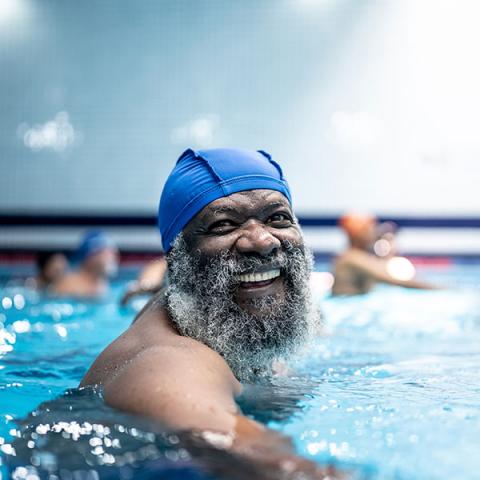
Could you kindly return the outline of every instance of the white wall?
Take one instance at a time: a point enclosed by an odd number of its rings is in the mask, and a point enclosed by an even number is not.
[[[177,157],[185,147],[232,146],[266,149],[283,165],[293,189],[297,210],[304,214],[335,214],[352,207],[389,215],[480,215],[480,196],[476,193],[480,180],[480,136],[477,131],[480,107],[479,2],[464,0],[276,0],[229,2],[221,0],[133,1],[75,1],[5,0],[0,7],[0,212],[38,211],[110,213],[155,213],[162,184]]]

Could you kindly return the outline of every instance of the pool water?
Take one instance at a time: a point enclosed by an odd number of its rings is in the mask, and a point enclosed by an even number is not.
[[[425,268],[419,272],[425,278],[452,287],[446,290],[417,291],[391,287],[377,287],[371,294],[348,298],[319,298],[325,317],[325,333],[311,343],[289,366],[289,374],[247,386],[238,402],[245,413],[292,437],[299,453],[321,463],[332,462],[351,471],[354,478],[389,479],[478,479],[480,469],[480,265],[458,265],[440,268]],[[0,452],[3,478],[28,479],[164,478],[168,479],[261,478],[261,472],[254,473],[254,467],[209,446],[200,438],[170,434],[146,420],[115,411],[103,404],[101,391],[75,389],[86,370],[101,350],[128,326],[143,302],[140,298],[127,308],[119,307],[118,300],[132,271],[115,283],[108,298],[104,302],[92,303],[46,299],[18,285],[10,273],[4,271],[0,293]]]

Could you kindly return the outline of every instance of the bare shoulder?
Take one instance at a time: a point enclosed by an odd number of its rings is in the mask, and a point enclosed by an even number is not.
[[[226,364],[205,348],[183,344],[153,346],[142,351],[123,366],[120,371],[105,383],[103,390],[106,403],[114,408],[156,419],[168,427],[179,429],[211,429],[228,432],[234,428],[234,417],[239,411],[234,397],[240,393],[240,386]]]
[[[83,379],[80,386],[99,384],[105,386],[117,381],[119,376],[131,384],[136,384],[143,381],[149,381],[149,377],[154,377],[159,380],[164,377],[172,378],[176,375],[180,375],[184,378],[199,376],[207,380],[213,371],[215,378],[221,378],[233,385],[238,383],[230,369],[221,356],[205,345],[195,340],[179,335],[169,322],[166,312],[162,309],[151,309],[145,313],[101,353]]]
[[[192,388],[197,383],[230,386],[233,391],[237,382],[226,362],[217,354],[209,348],[191,339],[185,339],[181,337],[177,343],[172,342],[151,346],[140,351],[124,363],[119,371],[104,382],[106,388],[114,385],[128,384],[129,388],[139,387],[145,391],[150,389],[152,385],[164,384],[169,385],[187,384]]]
[[[81,386],[96,384],[97,385],[103,385],[109,381],[144,351],[148,350],[152,345],[162,345],[166,341],[164,332],[162,332],[162,313],[149,310],[147,310],[133,324],[116,339],[104,349],[94,362],[81,382]]]
[[[205,345],[190,338],[181,336],[170,325],[163,323],[165,312],[153,314],[147,312],[101,354],[83,380],[81,385],[102,384],[106,403],[115,408],[155,418],[167,425],[177,428],[216,428],[229,432],[233,426],[233,416],[239,412],[234,399],[240,392],[241,386],[222,357]]]
[[[81,279],[77,272],[73,272],[66,275],[57,282],[55,286],[55,290],[61,294],[64,290],[68,291],[80,281]]]
[[[105,287],[103,282],[101,283],[92,282],[79,272],[72,272],[57,282],[54,288],[54,293],[61,295],[69,295],[82,297],[89,297],[94,298],[102,294],[103,294]]]

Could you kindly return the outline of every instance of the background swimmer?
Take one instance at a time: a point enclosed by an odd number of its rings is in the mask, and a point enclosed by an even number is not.
[[[71,296],[85,298],[97,297],[103,295],[109,286],[109,278],[116,275],[118,268],[118,251],[112,240],[103,233],[99,231],[91,231],[85,235],[75,255],[75,259],[79,264],[78,270],[67,275],[56,284],[53,290],[57,295]]]
[[[408,288],[431,289],[436,287],[414,279],[415,270],[409,259],[394,256],[396,251],[394,234],[395,228],[391,222],[383,224],[379,228],[376,218],[370,215],[353,213],[345,215],[340,219],[339,224],[349,238],[349,248],[335,259],[334,268],[334,283],[332,289],[332,295],[350,295],[361,294],[369,292],[377,282],[400,286]]]
[[[35,287],[41,290],[55,288],[56,284],[64,277],[68,268],[68,261],[65,255],[57,251],[50,250],[46,251],[38,252],[36,259],[37,275],[35,279]]]

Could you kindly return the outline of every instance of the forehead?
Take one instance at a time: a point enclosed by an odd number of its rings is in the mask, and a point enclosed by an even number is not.
[[[228,196],[217,199],[206,206],[192,219],[197,222],[201,222],[213,216],[233,210],[239,212],[243,212],[251,214],[259,213],[268,206],[284,206],[291,209],[288,199],[281,193],[275,190],[263,189],[257,189],[253,190],[245,191],[235,193]]]

